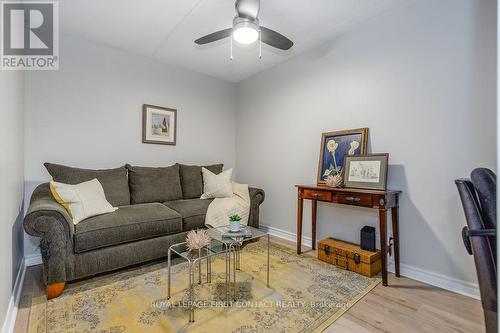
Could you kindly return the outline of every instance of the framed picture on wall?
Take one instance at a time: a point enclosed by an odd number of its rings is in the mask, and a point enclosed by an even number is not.
[[[360,128],[358,129],[354,129],[330,132],[322,133],[320,153],[318,169],[317,182],[318,185],[325,185],[327,176],[334,176],[342,173],[344,160],[345,156],[350,155],[362,155],[367,153],[368,128]]]
[[[355,156],[346,156],[344,164],[345,171],[344,174],[344,183],[345,187],[368,189],[381,190],[385,191],[387,183],[387,175],[389,154],[385,153],[374,154]]]
[[[143,138],[142,143],[162,144],[169,145],[176,145],[177,109],[168,108],[146,104],[143,104],[143,131],[142,129]]]

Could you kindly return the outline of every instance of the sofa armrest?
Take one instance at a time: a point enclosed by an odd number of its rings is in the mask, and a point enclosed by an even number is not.
[[[249,187],[249,192],[251,204],[250,208],[250,212],[249,216],[248,225],[252,226],[256,228],[259,228],[259,207],[263,202],[265,198],[265,193],[262,189]]]
[[[48,182],[38,186],[32,194],[28,211],[24,219],[23,224],[25,231],[29,234],[36,237],[40,237],[40,248],[43,261],[43,274],[44,282],[48,285],[67,281],[67,275],[73,243],[74,227],[72,220],[66,210],[52,198]]]
[[[57,228],[55,229],[64,230],[65,236],[71,241],[74,231],[74,225],[67,211],[59,204],[55,201],[50,192],[49,185],[47,182],[38,186],[33,193],[29,207],[23,222],[25,231],[29,234],[36,237],[42,237],[52,229]]]

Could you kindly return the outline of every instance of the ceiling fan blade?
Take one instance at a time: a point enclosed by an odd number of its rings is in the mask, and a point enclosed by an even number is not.
[[[260,7],[260,0],[236,0],[235,7],[239,17],[253,19],[253,20],[257,19]]]
[[[273,30],[260,26],[261,34],[261,41],[264,43],[279,49],[283,50],[287,50],[291,48],[294,44],[291,40],[277,32]]]
[[[228,29],[221,30],[204,36],[195,40],[195,43],[199,45],[207,44],[212,42],[226,38],[232,35],[232,28],[228,28]]]

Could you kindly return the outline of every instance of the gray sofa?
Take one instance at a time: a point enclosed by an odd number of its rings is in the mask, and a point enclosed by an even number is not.
[[[170,245],[184,241],[186,233],[190,230],[204,227],[205,214],[211,201],[199,199],[203,185],[201,167],[177,164],[169,167],[156,168],[127,166],[114,169],[100,170],[78,169],[55,164],[45,163],[46,167],[54,181],[75,184],[96,178],[101,182],[107,199],[112,205],[118,208],[115,212],[92,217],[74,225],[65,209],[54,200],[50,192],[48,183],[40,184],[32,194],[29,208],[24,220],[24,229],[29,234],[40,238],[40,245],[43,262],[43,276],[49,298],[57,297],[63,290],[66,282],[156,259],[166,256]],[[264,200],[264,190],[250,187],[251,205],[248,225],[259,227],[259,206]],[[204,166],[215,173],[221,173],[223,164]]]

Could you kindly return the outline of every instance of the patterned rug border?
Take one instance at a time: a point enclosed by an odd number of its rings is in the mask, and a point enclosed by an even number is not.
[[[358,302],[374,289],[377,285],[379,285],[382,281],[381,279],[377,279],[379,280],[373,282],[367,289],[367,290],[355,297],[349,307],[343,308],[337,312],[332,315],[329,319],[325,321],[317,327],[314,331],[314,333],[320,333],[324,331],[337,320],[342,316]]]

